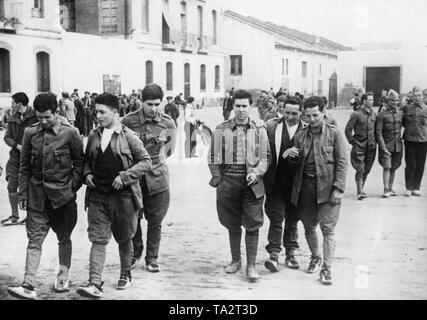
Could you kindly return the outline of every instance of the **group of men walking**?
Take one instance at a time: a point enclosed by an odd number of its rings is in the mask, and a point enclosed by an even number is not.
[[[87,285],[79,287],[77,291],[80,295],[93,298],[101,298],[103,283],[102,277],[107,245],[112,235],[119,245],[120,275],[116,288],[122,290],[128,288],[132,282],[131,269],[142,256],[143,250],[142,234],[140,225],[142,217],[148,220],[145,265],[149,272],[159,272],[158,257],[161,234],[161,224],[169,206],[169,178],[166,160],[174,151],[176,127],[172,119],[158,110],[164,96],[160,86],[151,83],[142,92],[143,103],[140,109],[129,114],[120,123],[119,112],[119,98],[113,94],[103,93],[95,97],[98,127],[90,133],[85,152],[79,131],[60,115],[55,94],[49,93],[38,94],[33,104],[34,110],[28,107],[24,112],[23,118],[35,113],[37,122],[20,127],[23,137],[12,146],[20,152],[18,176],[18,199],[21,209],[27,211],[26,229],[28,241],[23,284],[8,288],[9,293],[20,298],[36,299],[36,277],[42,252],[42,245],[50,229],[57,234],[59,250],[59,269],[54,286],[56,292],[69,291],[69,272],[71,265],[72,248],[71,235],[77,221],[76,193],[83,184],[87,185],[84,208],[88,210],[88,237],[92,244],[89,261],[89,280]],[[21,101],[14,95],[14,102]],[[22,103],[28,105],[28,99]]]
[[[367,197],[364,188],[367,178],[375,161],[377,146],[378,144],[378,160],[383,169],[384,198],[397,195],[394,184],[396,170],[401,166],[404,146],[405,146],[405,183],[406,189],[405,196],[421,196],[420,189],[425,165],[427,150],[427,89],[423,91],[416,87],[412,90],[412,101],[403,107],[399,107],[400,98],[397,92],[391,89],[384,100],[385,104],[377,114],[373,109],[374,99],[372,92],[361,95],[361,105],[351,115],[345,129],[345,134],[348,141],[352,146],[351,155],[351,163],[356,172],[355,177],[357,189],[357,199],[362,200]],[[403,137],[401,131],[404,127]]]
[[[88,284],[76,290],[81,296],[100,298],[103,292],[103,270],[107,245],[112,235],[119,245],[120,275],[116,288],[124,291],[132,282],[131,270],[143,256],[141,219],[147,219],[145,266],[149,272],[160,272],[158,261],[162,222],[170,204],[169,175],[166,159],[174,153],[176,134],[176,120],[158,110],[163,100],[163,91],[157,84],[149,84],[141,92],[141,107],[120,120],[120,97],[105,93],[96,96],[94,101],[98,127],[90,132],[85,152],[81,135],[59,112],[56,97],[51,93],[37,95],[32,108],[28,107],[28,99],[23,93],[15,94],[12,99],[16,112],[5,137],[6,143],[12,148],[7,173],[9,197],[28,213],[26,226],[28,241],[24,281],[21,285],[9,288],[10,293],[21,298],[36,299],[36,276],[41,256],[43,242],[51,227],[57,236],[59,248],[59,268],[54,287],[57,292],[68,291],[72,251],[71,234],[77,222],[76,192],[86,183],[85,207],[88,211],[88,236],[91,243]],[[340,214],[341,200],[345,190],[348,162],[344,137],[326,114],[324,98],[315,96],[302,100],[300,96],[279,95],[275,116],[265,122],[251,119],[252,94],[245,90],[235,90],[226,105],[232,106],[235,116],[221,123],[212,134],[208,163],[212,178],[209,184],[216,188],[216,206],[220,223],[228,230],[231,260],[225,271],[231,275],[242,269],[241,240],[245,228],[246,274],[249,281],[256,281],[259,277],[256,267],[259,233],[264,221],[264,210],[270,221],[266,250],[269,256],[263,265],[272,272],[280,271],[280,252],[285,248],[285,266],[294,269],[301,268],[294,251],[299,248],[297,223],[301,219],[311,256],[307,269],[308,274],[320,271],[319,278],[323,284],[332,285],[331,270],[335,248],[335,230]],[[367,196],[363,188],[375,158],[378,143],[380,164],[384,167],[384,197],[394,195],[393,183],[396,169],[400,166],[402,154],[401,126],[405,127],[406,160],[408,168],[405,172],[407,195],[418,195],[425,161],[427,139],[426,135],[427,95],[414,90],[414,103],[398,110],[398,94],[391,91],[387,98],[387,107],[377,115],[373,110],[372,94],[362,96],[363,106],[352,114],[345,130],[346,136],[352,145],[351,162],[356,171],[356,181],[359,200]],[[319,224],[323,237],[323,254],[319,248],[316,229]]]

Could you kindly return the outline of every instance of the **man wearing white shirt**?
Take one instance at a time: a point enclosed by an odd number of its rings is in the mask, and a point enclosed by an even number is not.
[[[298,220],[295,206],[291,204],[291,193],[294,170],[291,163],[285,160],[287,153],[293,145],[293,138],[297,132],[307,125],[301,119],[302,100],[295,96],[290,96],[286,98],[284,106],[279,105],[277,110],[279,117],[274,118],[267,121],[267,130],[272,156],[272,162],[264,178],[266,193],[265,211],[270,221],[270,225],[268,233],[268,244],[265,248],[269,254],[269,259],[265,261],[265,267],[270,271],[275,272],[279,270],[279,255],[282,249],[282,241],[286,251],[286,258],[285,263],[289,268],[298,269],[299,265],[294,255],[295,250],[299,248],[297,240],[298,236],[297,224]],[[283,223],[285,219],[284,232],[283,229]]]

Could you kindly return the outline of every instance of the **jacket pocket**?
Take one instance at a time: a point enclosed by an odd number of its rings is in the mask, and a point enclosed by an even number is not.
[[[71,169],[72,165],[71,164],[71,157],[70,150],[68,149],[60,149],[54,151],[54,155],[57,163],[58,164],[60,169]]]
[[[325,160],[326,160],[326,163],[331,164],[335,163],[334,154],[334,147],[330,146],[326,146],[328,147],[322,147]]]

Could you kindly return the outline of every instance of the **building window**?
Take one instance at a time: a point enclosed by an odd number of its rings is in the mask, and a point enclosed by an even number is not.
[[[142,0],[142,31],[148,33],[149,31],[149,0]]]
[[[200,90],[202,91],[206,91],[206,67],[203,63],[200,68]]]
[[[302,61],[302,78],[307,78],[307,63],[306,61]]]
[[[203,8],[200,6],[197,7],[198,15],[198,35],[201,37],[203,37]]]
[[[231,68],[230,73],[232,75],[242,75],[242,56],[240,55],[233,55],[231,56],[230,57],[230,64]]]
[[[117,0],[101,0],[101,33],[106,34],[114,34],[118,32],[118,20],[117,9],[118,7]]]
[[[318,96],[322,96],[323,94],[323,80],[318,80]]]
[[[153,62],[149,60],[147,61],[146,62],[146,84],[154,83],[153,82]]]
[[[0,48],[0,92],[11,92],[10,77],[10,55],[9,51],[3,48]]]
[[[75,1],[73,0],[60,0],[60,20],[61,26],[65,29],[63,30],[71,31],[75,31]]]
[[[37,84],[38,92],[49,92],[50,90],[50,63],[49,54],[45,52],[39,52],[36,54],[37,66]]]
[[[220,66],[216,65],[218,66],[215,66],[215,90],[218,91],[220,90]]]
[[[4,0],[0,0],[0,21],[4,19],[5,17],[5,13]]]
[[[286,59],[286,66],[285,67],[286,71],[286,75],[289,75],[289,61],[287,57]]]
[[[213,44],[216,45],[217,45],[217,13],[214,9],[212,12],[213,26]]]
[[[282,75],[285,75],[285,60],[286,59],[282,58]]]
[[[322,76],[322,64],[319,64],[319,76]]]
[[[33,5],[31,13],[33,18],[43,18],[44,16],[44,0],[33,0]]]
[[[168,91],[172,91],[173,89],[173,66],[171,62],[168,62],[166,65],[166,90]]]
[[[187,46],[187,6],[185,1],[182,1],[181,4],[181,44],[183,47]]]

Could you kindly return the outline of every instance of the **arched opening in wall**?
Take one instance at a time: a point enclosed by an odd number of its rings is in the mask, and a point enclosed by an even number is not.
[[[212,11],[213,27],[213,44],[216,45],[217,45],[217,14],[216,10],[214,10]]]
[[[39,52],[36,54],[37,66],[37,88],[38,92],[49,92],[50,90],[50,58],[48,53],[44,52]]]
[[[10,52],[4,48],[0,48],[0,92],[5,93],[7,93],[11,92],[10,75]]]
[[[191,86],[190,69],[190,65],[189,63],[185,63],[184,66],[184,98],[187,99],[190,97],[191,93]]]
[[[173,67],[172,62],[168,62],[166,65],[166,90],[168,91],[172,91],[173,89]]]
[[[200,68],[200,91],[206,91],[206,65],[202,64]]]
[[[215,66],[215,90],[218,91],[220,90],[220,66],[216,65],[218,66]]]
[[[151,60],[147,60],[146,63],[146,84],[154,83],[153,82],[153,62]]]
[[[202,6],[198,6],[197,8],[198,14],[198,34],[200,45],[199,47],[202,47],[203,39],[203,8]]]

